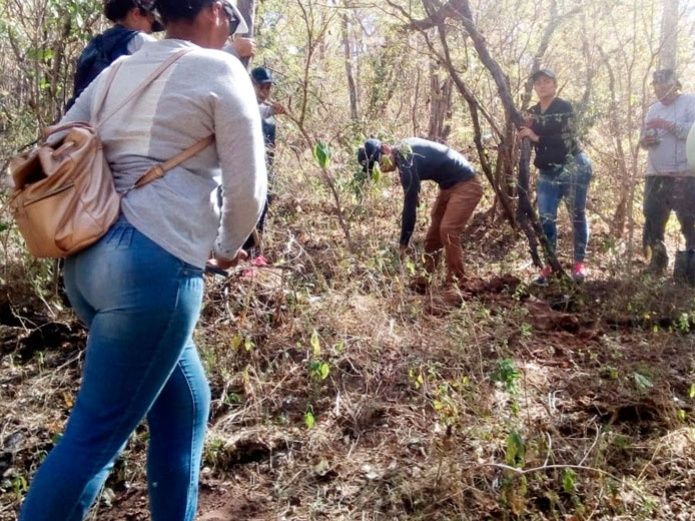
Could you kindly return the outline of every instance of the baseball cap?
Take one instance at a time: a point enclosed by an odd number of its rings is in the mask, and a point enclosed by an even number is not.
[[[273,76],[270,70],[264,67],[255,67],[250,73],[252,78],[255,83],[260,85],[267,84],[274,84]]]
[[[652,79],[652,84],[672,84],[676,85],[680,88],[681,85],[674,70],[672,69],[661,69],[653,72]]]
[[[360,165],[362,165],[363,171],[367,172],[372,170],[374,164],[378,162],[381,156],[381,150],[382,144],[380,140],[376,139],[369,139],[365,141],[363,146],[359,148],[357,155],[357,159]]]
[[[557,80],[556,75],[551,69],[547,68],[543,68],[536,71],[531,75],[531,80],[534,82],[538,80],[541,76],[544,76],[549,78],[553,80]]]

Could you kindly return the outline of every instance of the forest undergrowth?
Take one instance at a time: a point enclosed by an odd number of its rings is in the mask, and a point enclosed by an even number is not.
[[[640,275],[645,263],[594,222],[590,280],[580,286],[557,282],[544,289],[528,284],[534,275],[524,241],[499,224],[478,216],[463,238],[471,280],[463,291],[437,289],[423,295],[410,288],[421,264],[416,257],[401,262],[395,242],[401,190],[384,179],[347,208],[354,246],[351,253],[328,203],[300,183],[280,180],[264,245],[271,267],[236,269],[228,278],[208,277],[204,310],[195,336],[209,375],[214,398],[204,458],[200,519],[208,521],[292,520],[655,519],[686,521],[694,519],[695,489],[695,289]],[[54,290],[52,265],[24,258],[12,230],[3,232],[8,261],[3,269],[0,307],[0,520],[13,520],[33,472],[59,436],[78,387],[86,334]],[[148,520],[144,466],[147,428],[137,430],[108,482],[92,520]],[[559,251],[569,251],[566,221]],[[419,226],[428,218],[423,206]]]

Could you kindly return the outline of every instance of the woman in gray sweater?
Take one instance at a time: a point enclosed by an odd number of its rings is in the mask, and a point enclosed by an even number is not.
[[[101,116],[117,106],[139,83],[167,59],[183,50],[187,52],[166,70],[143,93],[101,125],[99,131],[118,192],[123,193],[122,216],[99,242],[65,261],[65,284],[72,306],[89,327],[83,380],[63,435],[36,473],[19,517],[23,521],[78,521],[84,518],[131,433],[145,417],[150,431],[147,467],[151,511],[153,521],[191,521],[195,518],[199,470],[209,406],[209,388],[191,335],[199,316],[203,289],[203,269],[208,261],[224,269],[234,265],[240,248],[259,217],[266,195],[266,176],[260,119],[249,75],[237,59],[219,50],[239,25],[240,16],[231,3],[209,0],[158,0],[158,8],[167,26],[167,38],[160,42],[147,42],[138,53],[115,62],[117,69],[110,89],[106,83],[111,67],[92,82],[62,121],[90,121],[101,96],[106,93]],[[215,143],[143,188],[129,190],[144,172],[212,134]],[[222,185],[223,203],[220,212],[214,200],[218,185]]]

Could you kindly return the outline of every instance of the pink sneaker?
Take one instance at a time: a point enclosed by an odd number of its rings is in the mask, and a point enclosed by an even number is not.
[[[584,263],[577,260],[573,265],[571,272],[572,279],[576,282],[581,282],[585,280],[588,274],[588,271]]]
[[[251,260],[251,265],[256,267],[263,266],[267,266],[269,263],[267,259],[267,258],[262,255],[258,255]]]
[[[251,259],[249,263],[250,267],[243,271],[241,277],[244,278],[252,278],[256,276],[257,272],[257,268],[262,267],[270,265],[268,261],[262,254]]]

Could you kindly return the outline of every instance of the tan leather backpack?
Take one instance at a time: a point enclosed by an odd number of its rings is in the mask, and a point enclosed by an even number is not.
[[[98,120],[101,109],[121,62],[114,64],[107,74],[106,83],[92,113],[91,122],[74,122],[46,127],[41,144],[28,152],[11,159],[9,170],[14,184],[14,191],[9,204],[15,220],[30,252],[36,257],[53,258],[67,257],[91,245],[106,233],[119,215],[122,195],[116,192],[110,168],[105,159],[98,133],[99,126],[137,97],[170,66],[189,51],[183,49],[166,60],[149,76],[120,104],[104,117]],[[131,189],[140,187],[164,175],[167,171],[193,156],[214,142],[214,136],[208,136],[164,163],[153,166],[140,178]]]

